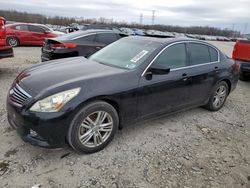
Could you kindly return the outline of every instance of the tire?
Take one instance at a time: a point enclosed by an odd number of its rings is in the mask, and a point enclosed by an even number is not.
[[[8,37],[7,40],[7,45],[9,46],[16,47],[20,45],[18,44],[20,44],[18,39],[15,37]]]
[[[103,101],[97,101],[88,104],[81,109],[76,115],[72,121],[68,131],[67,139],[70,146],[75,150],[82,153],[93,153],[101,150],[107,146],[112,140],[118,128],[119,122],[119,118],[117,112],[113,106]]]
[[[211,111],[216,111],[220,110],[223,106],[226,100],[229,93],[229,89],[228,84],[224,81],[222,81],[218,83],[214,88],[208,102],[205,106],[205,108]]]
[[[249,76],[248,78],[243,72],[240,72],[240,78],[238,78],[242,81],[248,81],[249,80]]]

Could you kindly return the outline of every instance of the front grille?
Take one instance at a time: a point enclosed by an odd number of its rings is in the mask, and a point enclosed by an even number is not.
[[[21,106],[30,98],[32,97],[17,84],[10,90],[10,99],[16,104]]]

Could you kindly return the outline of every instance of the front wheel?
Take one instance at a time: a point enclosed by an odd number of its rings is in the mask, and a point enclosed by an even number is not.
[[[117,112],[114,107],[107,103],[102,101],[96,101],[98,102],[93,102],[83,107],[78,114],[77,114],[72,122],[68,132],[68,141],[72,148],[79,152],[86,153],[93,153],[101,150],[107,146],[112,140],[118,128],[119,120]]]
[[[222,108],[225,102],[229,92],[228,85],[225,81],[220,81],[215,87],[212,93],[206,106],[205,106],[208,110],[213,111],[217,111]]]

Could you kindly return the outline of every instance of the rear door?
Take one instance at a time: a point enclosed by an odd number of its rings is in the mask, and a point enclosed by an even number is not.
[[[195,42],[189,42],[187,44],[189,55],[189,65],[187,69],[187,75],[186,75],[189,82],[189,91],[190,95],[188,100],[190,104],[200,104],[205,102],[208,98],[215,82],[217,78],[217,75],[220,69],[219,56],[217,49],[216,49],[211,46],[201,43]]]
[[[30,44],[35,45],[42,45],[44,42],[46,36],[45,31],[43,28],[36,26],[32,25],[28,25],[28,26],[30,33]]]
[[[30,33],[27,25],[17,25],[13,27],[14,34],[18,39],[21,44],[29,44],[30,40],[31,40],[30,35]]]

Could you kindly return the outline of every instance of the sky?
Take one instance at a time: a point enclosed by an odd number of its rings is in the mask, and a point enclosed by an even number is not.
[[[155,10],[155,24],[175,25],[184,26],[209,26],[232,29],[239,31],[242,33],[250,33],[250,0],[108,0],[31,0],[0,0],[0,9],[5,10],[13,10],[24,11],[52,16],[80,17],[89,18],[98,18],[103,17],[108,18],[112,18],[117,21],[135,22],[140,23],[140,14],[143,14],[143,24],[152,24],[152,10]]]

